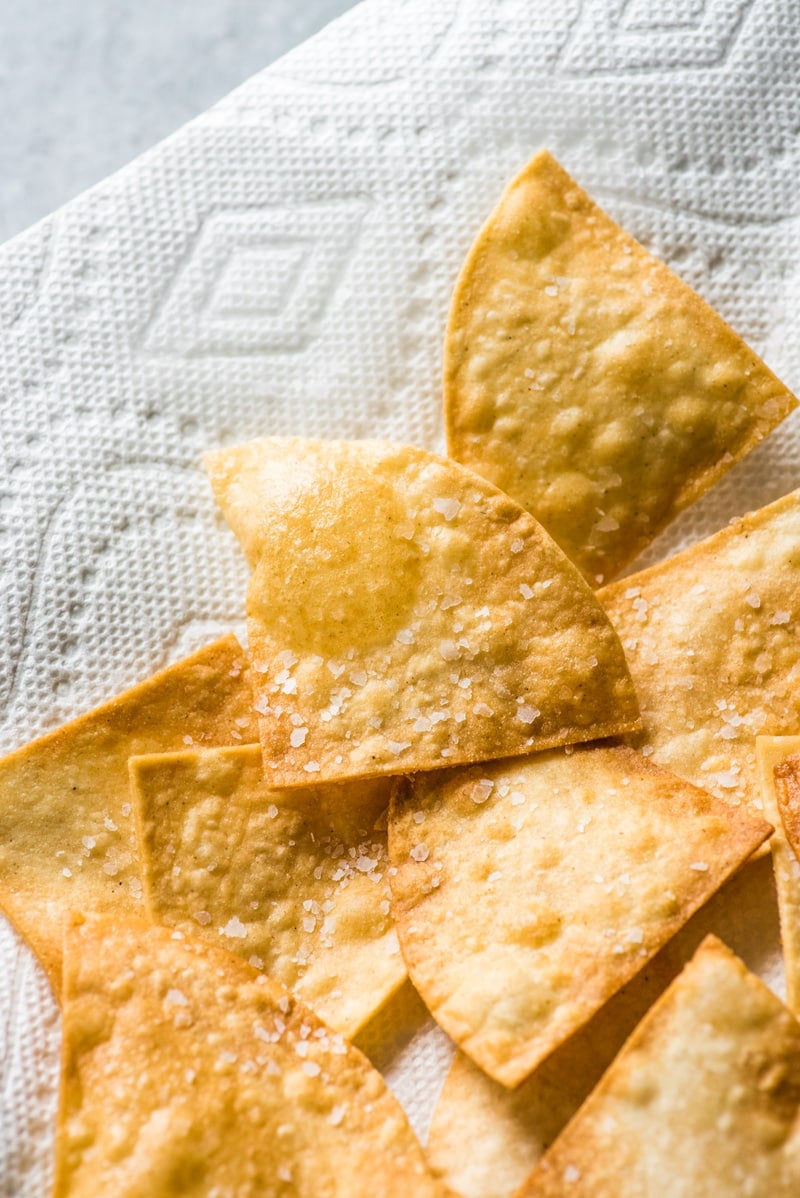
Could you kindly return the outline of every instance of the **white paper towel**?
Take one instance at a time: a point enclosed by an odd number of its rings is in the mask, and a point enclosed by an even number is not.
[[[4,596],[0,634],[0,744],[9,749],[112,694],[240,620],[247,571],[218,517],[197,461],[204,448],[269,433],[346,437],[376,435],[442,448],[439,381],[442,336],[451,288],[464,254],[507,179],[545,144],[614,215],[701,290],[795,390],[800,389],[800,161],[800,17],[795,0],[370,0],[135,163],[0,250],[1,399],[0,554]],[[31,958],[4,924],[0,930],[0,1196],[47,1194],[57,1067],[55,1010]],[[651,558],[722,525],[730,516],[773,499],[800,483],[800,420],[793,419],[662,537]],[[408,998],[409,1028],[381,1060],[420,1127],[424,1124],[449,1049],[421,1021]],[[775,963],[774,903],[763,870],[747,915],[736,897],[715,905],[716,927],[768,974]]]

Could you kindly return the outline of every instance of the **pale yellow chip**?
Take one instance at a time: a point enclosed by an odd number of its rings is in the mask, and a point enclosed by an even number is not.
[[[223,951],[130,917],[94,918],[68,931],[65,945],[62,1091],[56,1155],[55,1198],[168,1198],[227,1198],[444,1198],[445,1190],[429,1175],[421,1150],[400,1107],[370,1063],[283,988]]]
[[[652,760],[735,805],[743,803],[762,810],[754,740],[757,734],[783,735],[800,728],[800,492],[794,492],[662,563],[617,583],[598,594],[622,639],[642,711],[644,733],[629,738],[629,743],[652,756]]]
[[[798,848],[792,846],[792,839],[795,834],[795,825],[787,805],[793,806],[792,798],[796,803],[799,760],[796,755],[800,752],[800,735],[790,736],[761,736],[757,738],[757,753],[765,817],[773,823],[775,831],[770,841],[777,893],[785,971],[787,1004],[795,1014],[800,1013],[800,864]],[[789,765],[789,777],[775,777],[785,763]]]
[[[604,612],[581,577],[535,520],[491,485],[452,462],[414,448],[375,441],[344,442],[270,439],[211,455],[207,461],[217,496],[255,566],[248,594],[249,636],[266,769],[272,784],[285,786],[432,769],[461,762],[513,755],[613,734],[638,725],[637,707],[621,648]]]
[[[417,777],[391,801],[389,832],[393,910],[409,975],[437,1022],[486,1073],[506,1086],[514,1087],[581,1026],[634,975],[771,832],[769,825],[745,811],[734,813],[722,803],[622,747],[591,747]]]
[[[588,1095],[634,1028],[682,966],[668,944],[572,1038],[559,1048],[515,1090],[509,1090],[493,1081],[462,1052],[457,1052],[433,1113],[425,1154],[433,1172],[464,1198],[510,1198]]]
[[[456,286],[445,344],[445,414],[450,454],[503,489],[533,513],[593,583],[609,581],[683,509],[695,500],[794,409],[796,400],[749,347],[693,290],[610,219],[545,150],[511,182],[473,245]]]
[[[259,745],[133,757],[130,764],[146,904],[154,919],[231,950],[293,991],[334,1029],[351,1038],[404,981],[406,974],[390,912],[386,831],[374,827],[388,806],[391,782],[383,779],[286,792],[268,788],[264,781]]]
[[[687,967],[646,1016],[592,1094],[519,1191],[518,1198],[611,1198],[664,1195],[709,1198],[795,1198],[800,1190],[800,1024],[766,986],[715,937],[707,937]]]
[[[67,908],[111,912],[141,911],[142,892],[128,782],[128,757],[133,754],[181,747],[255,741],[257,736],[245,659],[237,639],[231,634],[102,705],[0,760],[0,906],[34,949],[55,988],[59,988],[63,913]]]

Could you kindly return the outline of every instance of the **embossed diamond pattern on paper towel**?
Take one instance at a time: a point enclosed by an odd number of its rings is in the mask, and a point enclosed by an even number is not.
[[[242,616],[246,571],[232,538],[216,515],[198,460],[205,447],[266,434],[391,437],[441,449],[440,368],[442,335],[453,281],[472,239],[506,181],[545,143],[602,203],[709,297],[795,391],[800,387],[800,119],[800,26],[793,0],[368,0],[329,30],[254,79],[151,153],[0,251],[0,573],[0,743],[8,748],[135,681]],[[0,1198],[43,1198],[48,1189],[52,1129],[54,1009],[27,954],[0,922]],[[771,500],[800,482],[800,419],[795,417],[669,530],[651,557],[723,525],[731,515]],[[409,1026],[380,1060],[419,1128],[424,1129],[448,1049],[410,1009]],[[715,908],[714,927],[771,977],[775,975],[775,915],[749,900]]]
[[[153,352],[188,356],[299,351],[314,334],[355,241],[364,209],[363,204],[351,203],[213,213],[201,228],[187,262],[179,272],[146,338],[145,347]]]
[[[741,31],[747,12],[756,0],[618,0],[607,5],[587,4],[575,26],[563,57],[564,66],[577,73],[626,72],[674,68],[722,66],[730,54]]]

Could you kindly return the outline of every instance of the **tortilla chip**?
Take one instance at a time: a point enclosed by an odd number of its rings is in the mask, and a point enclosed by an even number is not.
[[[291,990],[334,1029],[351,1038],[404,981],[406,974],[390,912],[386,830],[377,831],[374,824],[387,808],[391,783],[381,780],[287,792],[271,790],[264,782],[259,745],[133,757],[130,764],[146,904],[155,919],[232,951]]]
[[[369,1062],[280,986],[223,951],[129,917],[92,919],[68,931],[65,945],[64,1034],[61,1105],[57,1142],[55,1198],[98,1198],[102,1195],[183,1195],[189,1198],[234,1195],[238,1198],[376,1198],[444,1198],[444,1189],[430,1177],[420,1148],[401,1109]]]
[[[690,1195],[694,1198],[789,1198],[800,1193],[800,1024],[759,979],[715,937],[707,937],[688,966],[647,1015],[582,1108],[523,1185],[517,1198],[619,1198],[620,1193]]]
[[[445,411],[449,453],[508,493],[535,515],[592,582],[614,578],[682,510],[696,500],[796,407],[796,400],[749,347],[693,290],[610,219],[545,150],[510,183],[470,251],[455,290],[445,344]]]
[[[619,642],[589,587],[533,518],[493,487],[456,464],[418,449],[374,441],[344,443],[268,438],[256,444],[211,455],[209,466],[217,493],[256,566],[248,593],[250,654],[255,668],[261,738],[269,781],[284,786],[433,769],[444,765],[512,755],[613,734],[638,725],[636,702]],[[240,460],[247,485],[232,487]],[[250,498],[225,505],[225,496],[243,494]]]
[[[598,593],[622,639],[642,709],[644,732],[628,741],[663,766],[735,805],[743,803],[762,810],[754,738],[762,732],[781,736],[800,727],[800,496],[796,491],[666,561]]]
[[[800,856],[800,744],[796,753],[774,766],[775,791],[781,820],[788,842],[796,858]]]
[[[775,832],[770,841],[777,893],[785,971],[787,1005],[796,1014],[800,1013],[800,855],[796,841],[796,824],[792,816],[796,811],[800,740],[800,735],[777,737],[757,737],[757,754],[765,816],[775,825]]]
[[[511,1198],[530,1171],[584,1101],[633,1029],[680,969],[680,963],[667,945],[573,1037],[560,1047],[516,1090],[508,1090],[492,1080],[462,1053],[457,1052],[434,1111],[425,1154],[432,1171],[464,1198]]]
[[[738,813],[622,746],[590,747],[415,778],[391,803],[389,830],[393,911],[409,976],[439,1024],[486,1073],[512,1088],[580,1027],[647,962],[771,832],[769,825],[745,812]]]
[[[128,785],[128,757],[135,753],[258,739],[245,660],[237,639],[231,634],[161,672],[101,706],[8,755],[0,763],[0,906],[36,952],[56,991],[60,984],[63,914],[67,908],[121,913],[141,911],[142,889]]]

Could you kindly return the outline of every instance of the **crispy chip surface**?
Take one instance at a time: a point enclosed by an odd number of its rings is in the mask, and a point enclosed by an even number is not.
[[[769,825],[745,812],[733,814],[725,805],[622,747],[595,746],[418,777],[391,801],[389,835],[394,915],[409,975],[438,1023],[486,1073],[513,1088],[619,990],[770,833]]]
[[[140,911],[142,892],[128,782],[128,758],[131,754],[184,747],[187,742],[207,745],[258,740],[245,659],[238,641],[231,635],[166,669],[101,706],[8,755],[0,763],[0,905],[32,946],[57,990],[59,984],[63,914],[68,908],[111,912]]]
[[[796,818],[800,784],[800,735],[776,737],[762,736],[757,738],[757,753],[765,817],[774,825],[775,831],[770,840],[777,893],[785,971],[787,1004],[795,1014],[800,1013],[800,855],[798,851]]]
[[[208,465],[218,499],[256,565],[248,593],[249,637],[266,767],[271,783],[283,786],[432,769],[460,762],[513,755],[616,733],[637,723],[636,702],[618,640],[590,589],[541,527],[511,499],[457,464],[414,448],[379,442],[333,442],[269,439],[209,456]]]
[[[132,758],[130,762],[146,905],[156,920],[231,950],[293,991],[335,1030],[351,1038],[404,981],[406,974],[390,912],[386,831],[374,828],[388,806],[391,781],[381,779],[288,792],[271,789],[264,782],[260,748],[256,745]]]
[[[593,583],[608,581],[684,508],[703,494],[732,464],[746,454],[797,405],[792,395],[722,319],[693,290],[612,221],[545,150],[512,181],[472,247],[455,289],[445,344],[445,413],[450,454],[499,486],[533,513]]]
[[[620,1198],[651,1198],[655,1194],[690,1198],[787,1198],[800,1192],[800,1025],[782,1003],[716,938],[708,937],[687,967],[637,1028],[601,1082],[519,1191],[518,1198]]]
[[[800,492],[794,492],[660,564],[617,583],[598,594],[623,642],[642,710],[644,733],[629,738],[629,742],[675,773],[736,805],[745,802],[760,811],[761,801],[755,750],[756,734],[790,734],[800,725]]]
[[[464,1054],[457,1052],[434,1111],[425,1154],[434,1173],[465,1198],[510,1198],[588,1095],[631,1032],[681,967],[669,952],[668,944],[573,1037],[558,1049],[515,1090],[509,1090],[491,1079]]]
[[[62,1086],[56,1162],[55,1198],[117,1198],[121,1195],[259,1198],[441,1198],[445,1191],[429,1176],[420,1148],[401,1109],[369,1062],[280,986],[223,951],[127,916],[95,918],[68,931],[65,946]]]

